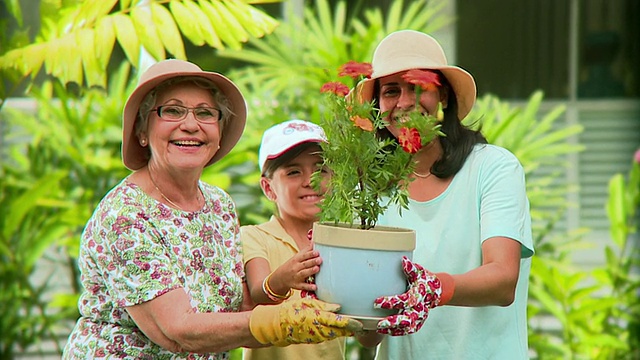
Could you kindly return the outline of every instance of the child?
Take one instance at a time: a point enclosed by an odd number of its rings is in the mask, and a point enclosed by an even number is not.
[[[322,167],[320,142],[326,141],[322,128],[312,123],[300,120],[290,120],[274,126],[265,131],[259,151],[259,164],[262,175],[260,184],[265,196],[276,204],[276,213],[268,222],[254,226],[242,226],[241,233],[247,282],[252,300],[257,304],[274,304],[300,297],[300,290],[315,291],[317,286],[304,280],[318,272],[321,261],[307,236],[320,210],[317,203],[322,200],[323,191],[318,192],[311,185],[311,175]],[[244,350],[244,359],[306,359],[345,359],[345,337],[316,345],[305,344],[282,347],[274,347]]]

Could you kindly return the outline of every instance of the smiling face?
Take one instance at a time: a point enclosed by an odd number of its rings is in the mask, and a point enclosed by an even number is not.
[[[264,177],[261,178],[261,186],[265,195],[277,205],[280,217],[284,219],[293,219],[298,221],[311,222],[315,221],[320,210],[318,204],[322,199],[322,195],[325,191],[324,182],[321,186],[320,194],[311,185],[311,178],[313,173],[322,167],[322,159],[319,153],[320,149],[318,145],[309,146],[297,156],[282,165],[275,170],[270,178]],[[328,174],[324,170],[322,174]]]
[[[201,171],[218,150],[220,142],[220,122],[205,124],[197,121],[194,116],[194,112],[190,111],[184,119],[179,121],[166,121],[158,116],[157,111],[153,110],[149,114],[147,130],[140,133],[139,138],[147,141],[150,148],[151,156],[149,163],[154,168],[172,172],[179,171]],[[201,107],[208,107],[217,108],[213,95],[210,91],[190,82],[181,82],[162,89],[157,94],[154,109],[159,106],[174,105],[179,105],[190,108]]]
[[[380,91],[378,95],[380,111],[383,113],[388,112],[386,119],[390,124],[388,128],[391,133],[397,138],[400,130],[396,125],[400,121],[411,111],[416,107],[416,98],[415,85],[408,82],[401,77],[408,71],[406,71],[379,78],[378,80]],[[420,112],[435,115],[438,107],[438,104],[441,100],[446,108],[446,92],[439,90],[442,88],[434,88],[427,90],[422,90],[418,104]]]

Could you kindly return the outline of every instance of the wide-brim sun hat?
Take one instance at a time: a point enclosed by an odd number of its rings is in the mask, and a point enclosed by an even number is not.
[[[476,99],[476,84],[472,75],[462,68],[448,64],[446,56],[441,46],[434,38],[427,34],[412,30],[400,30],[387,35],[379,44],[374,52],[372,63],[373,72],[370,78],[363,80],[357,85],[356,91],[359,101],[371,101],[373,97],[374,86],[376,79],[408,70],[416,69],[431,70],[440,70],[452,87],[457,99],[458,107],[458,117],[461,121],[471,111]]]
[[[247,112],[246,102],[241,92],[233,82],[219,73],[205,71],[195,64],[187,61],[172,59],[167,59],[154,64],[141,75],[137,86],[128,98],[123,111],[123,130],[122,157],[124,165],[131,170],[137,170],[148,164],[148,149],[141,146],[134,130],[141,102],[150,91],[165,81],[175,77],[190,76],[206,79],[214,83],[218,88],[228,99],[230,108],[233,114],[225,121],[221,136],[219,149],[205,166],[209,166],[222,158],[231,151],[240,138],[245,128]]]
[[[316,124],[306,121],[297,119],[293,119],[278,124],[271,127],[264,132],[259,150],[259,154],[258,158],[260,171],[262,172],[266,161],[277,158],[298,145],[311,142],[316,143],[326,142],[327,140],[323,129]]]

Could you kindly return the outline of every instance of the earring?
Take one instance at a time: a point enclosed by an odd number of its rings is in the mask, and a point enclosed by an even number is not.
[[[140,139],[140,144],[143,148],[144,147],[147,145],[147,140],[143,138],[144,139]]]
[[[444,118],[444,114],[443,109],[447,108],[446,107],[446,105],[443,105],[442,102],[439,102],[438,107],[436,114],[436,118],[439,122],[443,120]]]

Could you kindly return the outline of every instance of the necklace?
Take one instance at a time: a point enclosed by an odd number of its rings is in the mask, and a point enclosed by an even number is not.
[[[432,174],[433,173],[429,172],[426,174],[422,174],[415,171],[413,171],[413,174],[418,177],[424,179],[429,178]]]
[[[182,211],[186,211],[185,210],[170,199],[161,191],[153,178],[153,177],[150,170],[148,170],[149,176],[151,181],[155,188],[160,194],[164,200],[165,200],[171,205],[175,208],[176,208]],[[199,198],[197,194],[196,195],[196,199],[199,204]]]

